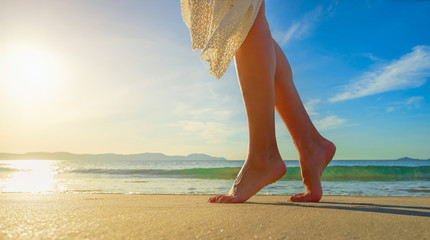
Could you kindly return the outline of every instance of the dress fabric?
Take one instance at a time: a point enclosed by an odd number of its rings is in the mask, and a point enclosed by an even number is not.
[[[182,17],[190,32],[193,49],[201,49],[202,51],[200,58],[209,62],[210,67],[209,72],[218,79],[224,74],[232,59],[237,50],[245,39],[255,20],[263,0],[181,0]]]

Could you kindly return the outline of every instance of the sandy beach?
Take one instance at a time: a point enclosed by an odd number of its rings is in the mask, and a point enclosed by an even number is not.
[[[320,203],[293,203],[287,201],[288,196],[255,196],[244,204],[210,204],[205,201],[209,196],[201,195],[132,195],[110,194],[52,194],[2,193],[0,197],[0,239],[164,239],[294,239],[430,239],[430,197],[371,197],[325,196]]]

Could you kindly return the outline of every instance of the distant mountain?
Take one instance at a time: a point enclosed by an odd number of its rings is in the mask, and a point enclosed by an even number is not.
[[[116,154],[112,153],[102,154],[75,154],[67,152],[56,152],[52,153],[46,152],[30,152],[22,154],[6,153],[0,153],[0,160],[24,160],[28,159],[33,160],[227,160],[223,157],[215,157],[204,154],[198,154],[196,153],[185,156],[170,156],[160,153],[152,153],[130,154]]]
[[[406,157],[402,157],[404,158],[395,159],[398,161],[429,161],[430,159],[417,159]]]

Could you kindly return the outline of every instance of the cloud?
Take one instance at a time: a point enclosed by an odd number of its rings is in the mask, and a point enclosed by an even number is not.
[[[317,111],[316,113],[315,110],[315,106],[319,103],[320,103],[321,100],[319,99],[312,99],[310,100],[304,104],[306,110],[309,115],[312,116],[318,115]]]
[[[404,101],[400,101],[391,103],[391,105],[395,105],[386,108],[386,112],[391,112],[404,108],[410,109],[415,108],[419,108],[420,106],[421,101],[425,99],[424,98],[423,96],[414,96],[409,98]]]
[[[274,36],[277,41],[278,41],[280,45],[285,45],[293,38],[299,39],[304,37],[313,27],[318,20],[322,13],[323,7],[320,5],[304,15],[300,20],[294,22],[287,31],[283,32],[275,32]]]
[[[329,99],[330,102],[335,102],[358,98],[385,92],[390,91],[419,87],[422,86],[430,75],[430,46],[424,46],[417,46],[413,48],[413,51],[401,57],[397,60],[392,61],[391,63],[373,71],[365,73],[364,75],[351,83],[343,87],[344,91]]]
[[[423,96],[413,96],[415,97],[411,97],[405,101],[405,105],[413,105],[418,106],[419,104],[424,98]]]
[[[391,107],[387,107],[386,110],[386,112],[392,112],[397,108]]]
[[[225,138],[231,134],[231,132],[226,130],[227,129],[226,125],[216,122],[191,121],[186,120],[170,125],[181,129],[181,135],[186,136],[190,135],[195,136],[199,139],[197,140],[203,141],[208,144],[221,144],[225,142]]]
[[[317,129],[322,131],[325,130],[334,129],[342,126],[346,123],[346,119],[339,118],[339,117],[333,114],[331,114],[321,119],[313,120],[312,120],[315,125]],[[311,99],[304,104],[306,110],[310,116],[314,116],[319,115],[315,110],[315,106],[321,102],[321,99]]]
[[[315,124],[317,129],[321,131],[338,128],[342,126],[346,123],[346,119],[339,118],[338,116],[334,115],[330,115],[322,119],[317,120],[313,120],[314,124]]]
[[[337,0],[325,8],[321,5],[319,5],[310,11],[306,13],[303,17],[293,23],[288,30],[284,31],[274,31],[274,37],[280,45],[285,45],[293,39],[301,39],[305,37],[311,33],[315,27],[317,23],[323,15],[333,15],[335,5],[337,5]]]
[[[231,110],[223,108],[213,103],[214,107],[202,107],[198,105],[193,105],[190,103],[177,102],[173,112],[174,113],[181,116],[186,116],[194,120],[205,121],[203,120],[222,121],[228,121],[232,114]]]
[[[373,61],[380,61],[382,60],[371,53],[364,53],[360,55],[364,57],[365,57]]]

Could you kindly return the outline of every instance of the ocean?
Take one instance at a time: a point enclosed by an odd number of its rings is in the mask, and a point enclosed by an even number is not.
[[[184,160],[122,160],[118,161],[112,160],[0,160],[0,193],[13,192],[56,193],[109,193],[132,194],[219,194],[228,192],[244,161]],[[375,196],[430,196],[430,160],[333,160],[326,169],[322,178],[323,191],[325,195]],[[301,181],[299,162],[287,160],[287,173],[281,180],[262,189],[258,194],[265,195],[290,195],[304,191]]]

